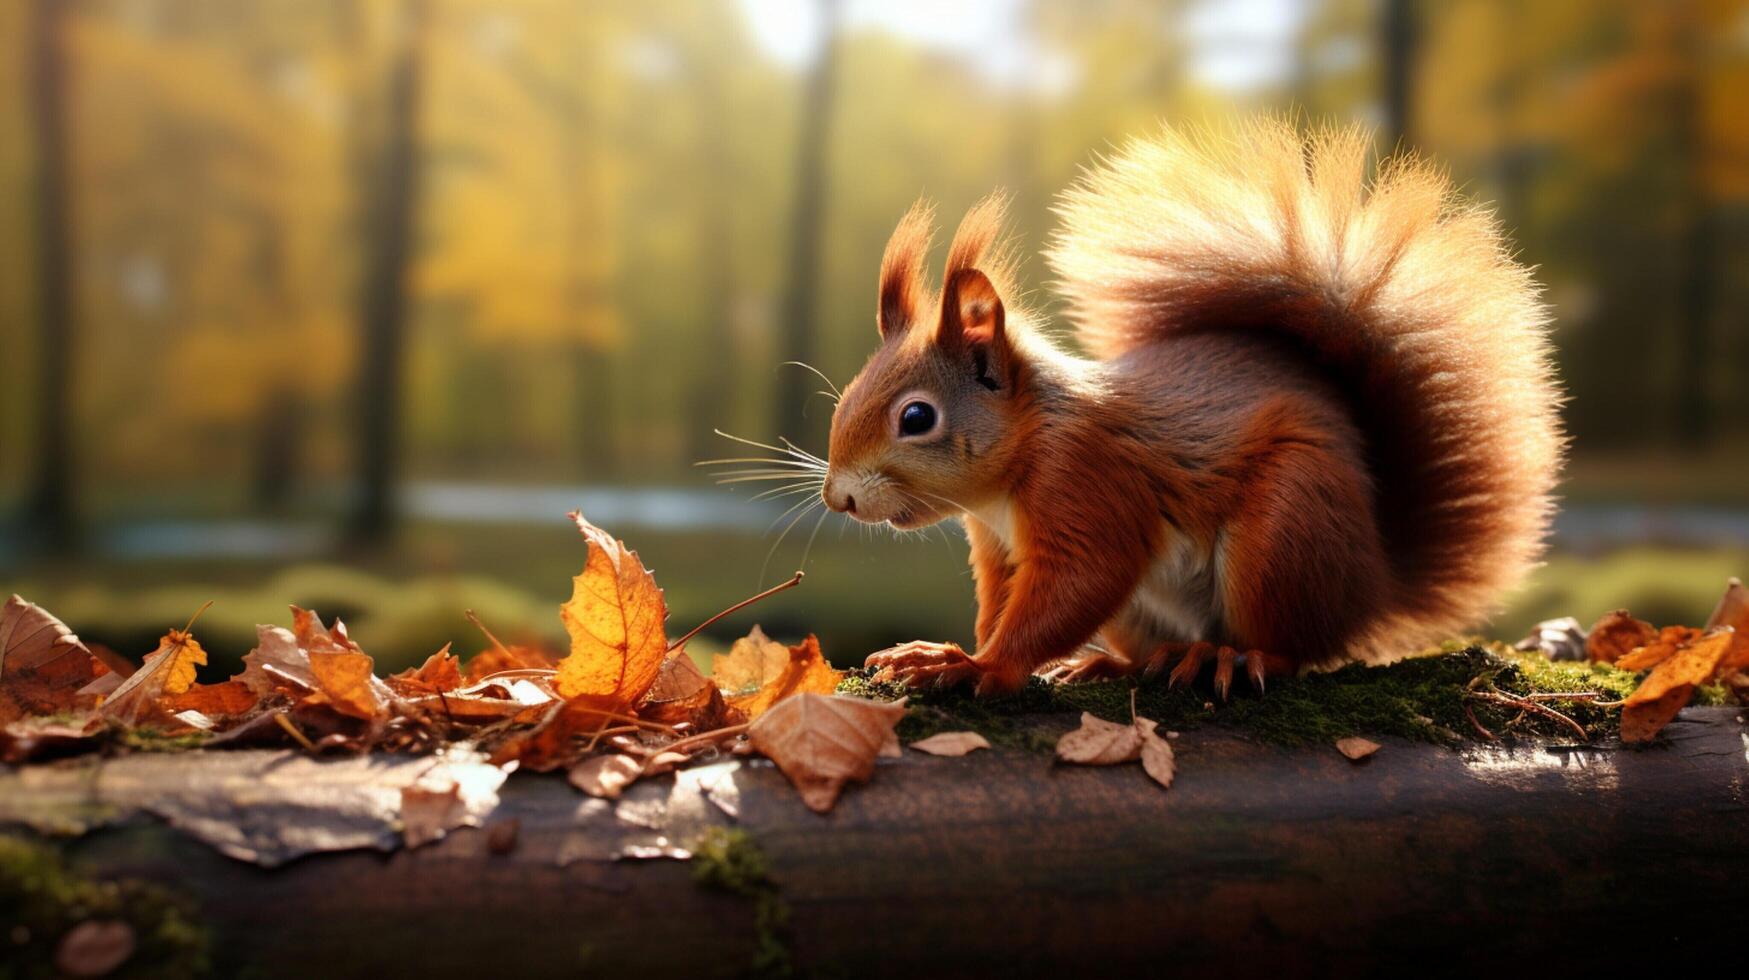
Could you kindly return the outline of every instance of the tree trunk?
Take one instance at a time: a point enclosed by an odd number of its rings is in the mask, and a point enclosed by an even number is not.
[[[1690,449],[1702,449],[1710,443],[1715,425],[1709,384],[1712,367],[1714,297],[1717,275],[1718,251],[1707,187],[1707,141],[1705,129],[1704,78],[1705,39],[1699,13],[1691,4],[1684,12],[1680,57],[1682,76],[1675,85],[1673,113],[1677,143],[1681,225],[1679,234],[1676,307],[1677,383],[1675,393],[1675,435],[1679,444]]]
[[[36,470],[28,505],[29,525],[36,544],[46,552],[63,553],[76,548],[78,540],[73,412],[74,388],[72,375],[75,338],[72,272],[73,252],[67,117],[68,62],[64,24],[68,5],[62,0],[35,0],[32,16],[32,111],[36,145],[36,206],[38,358],[35,386],[38,420],[35,450]]]
[[[366,204],[369,247],[361,297],[361,359],[358,378],[357,501],[350,528],[355,544],[382,544],[392,536],[396,517],[395,493],[400,466],[403,374],[409,302],[408,275],[412,259],[420,172],[418,121],[421,97],[427,0],[406,0],[401,9],[399,45],[391,68],[384,113],[385,133]]]
[[[738,368],[733,335],[735,291],[734,245],[730,206],[734,177],[730,172],[731,152],[727,123],[729,113],[723,94],[726,80],[723,62],[713,53],[707,53],[693,76],[694,103],[698,108],[700,170],[711,176],[701,178],[704,193],[698,207],[699,267],[703,274],[704,310],[704,357],[697,363],[700,373],[687,394],[687,445],[691,462],[723,455],[724,441],[714,433],[729,426],[727,414],[733,409]]]
[[[822,267],[821,258],[827,178],[826,163],[839,51],[839,28],[842,0],[818,0],[821,30],[818,52],[807,79],[798,134],[789,256],[786,270],[788,282],[782,307],[778,350],[782,360],[813,364],[817,357],[817,299]],[[775,396],[772,437],[787,436],[806,446],[820,442],[815,436],[825,430],[818,413],[805,422],[803,412],[807,398],[817,388],[817,379],[800,368],[786,368],[780,373]]]
[[[1413,110],[1415,91],[1415,74],[1419,27],[1416,0],[1384,0],[1380,28],[1381,99],[1385,118],[1385,135],[1392,151],[1411,148],[1415,141]]]
[[[830,815],[812,814],[771,764],[756,760],[724,764],[739,801],[735,822],[669,775],[638,783],[617,806],[583,797],[557,776],[511,775],[486,826],[518,822],[514,849],[493,854],[488,831],[463,830],[415,851],[331,853],[265,870],[227,858],[160,822],[130,819],[62,846],[91,874],[150,878],[194,897],[213,938],[217,974],[268,977],[744,976],[759,949],[788,959],[796,976],[1434,976],[1523,976],[1528,964],[1559,964],[1559,975],[1620,974],[1635,960],[1725,945],[1749,894],[1740,863],[1749,846],[1748,769],[1738,708],[1688,708],[1650,749],[1543,748],[1453,750],[1392,740],[1366,761],[1353,764],[1326,745],[1288,751],[1208,728],[1176,739],[1177,782],[1161,790],[1134,764],[1101,769],[1058,765],[1045,753],[1000,748],[950,760],[910,752],[879,764],[869,785],[849,787]],[[144,756],[152,778],[130,773],[139,755],[57,770],[41,765],[0,775],[0,821],[36,806],[32,824],[63,828],[107,816],[121,785],[159,796],[155,811],[178,820],[170,795],[198,793],[161,770],[201,764],[199,752],[176,761]],[[693,879],[710,861],[633,860],[628,849],[687,845],[705,826],[733,824],[762,855],[768,880],[744,873],[740,896],[706,889]],[[293,824],[294,810],[255,814],[223,802],[205,807],[209,826],[260,845],[273,820]],[[338,808],[358,790],[309,780],[309,801]],[[317,840],[325,828],[309,820],[285,828],[288,840]],[[246,789],[262,808],[276,789]]]

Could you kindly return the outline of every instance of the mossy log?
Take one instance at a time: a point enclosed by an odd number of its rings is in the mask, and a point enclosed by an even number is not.
[[[678,792],[669,776],[638,785],[618,809],[580,796],[559,777],[513,775],[486,830],[462,829],[425,848],[314,854],[270,870],[235,860],[149,816],[57,840],[73,869],[93,877],[151,881],[189,898],[209,932],[215,975],[252,977],[739,976],[754,970],[810,976],[1399,974],[1523,975],[1531,963],[1569,974],[1664,949],[1697,950],[1731,934],[1749,905],[1749,762],[1739,708],[1691,708],[1650,749],[1454,749],[1391,739],[1372,758],[1353,764],[1330,747],[1278,748],[1214,728],[1177,739],[1178,781],[1163,791],[1133,765],[1102,769],[1059,766],[1040,753],[1007,747],[950,760],[913,753],[881,763],[871,784],[850,788],[830,815],[812,814],[770,764],[743,760],[732,769],[739,820],[711,806],[654,830],[632,826]],[[706,826],[721,827],[693,860],[610,858],[630,846],[690,844]],[[505,851],[502,823],[518,824],[515,846]]]

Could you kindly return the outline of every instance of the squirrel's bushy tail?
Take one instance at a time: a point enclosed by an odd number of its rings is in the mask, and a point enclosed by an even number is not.
[[[1088,173],[1061,201],[1062,226],[1050,252],[1081,339],[1092,355],[1106,360],[1177,331],[1262,331],[1294,341],[1349,393],[1357,421],[1367,438],[1380,522],[1393,562],[1392,604],[1350,648],[1351,656],[1372,661],[1392,659],[1476,625],[1531,568],[1541,552],[1563,445],[1546,326],[1549,319],[1529,272],[1511,258],[1492,214],[1457,200],[1445,175],[1415,159],[1389,161],[1368,181],[1369,135],[1357,128],[1302,137],[1285,121],[1268,120],[1221,132],[1170,132],[1131,143]]]

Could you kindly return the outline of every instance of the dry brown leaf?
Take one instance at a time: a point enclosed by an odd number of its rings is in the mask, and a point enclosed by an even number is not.
[[[119,920],[86,920],[75,926],[62,937],[55,954],[55,965],[62,975],[79,978],[92,978],[106,976],[121,967],[134,953],[136,946],[135,932],[127,922]]]
[[[803,693],[782,700],[752,722],[747,734],[752,748],[773,760],[797,789],[806,805],[817,812],[830,812],[847,781],[867,782],[882,748],[895,739],[894,728],[905,712],[904,700],[887,703],[843,696]]]
[[[1749,670],[1749,592],[1738,578],[1729,579],[1724,593],[1704,626],[1709,629],[1724,627],[1733,628],[1735,635],[1732,648],[1720,665],[1718,677],[1734,690],[1749,683],[1749,676],[1737,681],[1736,675]]]
[[[641,774],[641,763],[629,755],[619,754],[603,754],[586,759],[570,768],[566,777],[572,786],[591,796],[606,799],[617,799],[625,788],[635,781]]]
[[[103,730],[103,724],[95,714],[69,720],[39,716],[20,719],[0,725],[0,762],[16,764],[51,757],[75,754],[96,746],[95,736]]]
[[[0,724],[31,715],[53,714],[74,708],[79,691],[99,675],[93,654],[64,623],[33,603],[13,594],[0,610]]]
[[[668,649],[664,628],[666,611],[662,593],[637,556],[619,541],[588,522],[578,511],[571,515],[588,544],[589,553],[583,572],[575,577],[573,597],[561,606],[561,617],[571,638],[571,653],[559,663],[554,686],[564,698],[603,698],[627,708],[639,702],[655,681]]]
[[[816,637],[811,634],[799,645],[786,646],[768,638],[756,625],[747,637],[737,641],[727,655],[718,655],[713,660],[711,679],[723,690],[729,704],[753,719],[780,701],[798,693],[833,694],[842,678],[841,672],[834,670],[824,658]]]
[[[496,647],[483,651],[469,660],[463,673],[463,682],[470,685],[502,672],[516,670],[554,670],[559,660],[542,649],[521,645],[511,645],[504,647]]]
[[[1381,748],[1380,744],[1364,738],[1350,736],[1339,739],[1334,743],[1337,750],[1351,761],[1358,762],[1372,755]]]
[[[1652,640],[1618,659],[1615,664],[1618,668],[1635,671],[1652,669],[1674,655],[1677,651],[1699,639],[1705,631],[1685,626],[1668,626],[1660,630]]]
[[[1110,722],[1084,711],[1080,727],[1063,735],[1056,746],[1056,757],[1062,761],[1085,765],[1112,765],[1137,760],[1142,748],[1143,735],[1139,725]]]
[[[258,703],[258,698],[248,686],[239,680],[231,680],[215,684],[195,684],[184,692],[166,697],[163,702],[163,709],[172,714],[188,711],[196,711],[210,717],[230,717],[246,713]]]
[[[638,711],[639,717],[669,725],[691,724],[696,731],[706,731],[745,721],[745,716],[729,708],[720,690],[701,672],[683,648],[664,660],[655,683],[651,687]]]
[[[910,748],[936,756],[959,757],[980,749],[990,749],[990,744],[981,734],[969,731],[957,731],[955,732],[943,732],[908,744]]]
[[[446,644],[443,648],[433,654],[418,668],[411,668],[388,677],[385,681],[391,689],[404,696],[411,697],[451,691],[463,686],[463,681],[456,657],[450,653],[450,645]]]
[[[462,825],[468,816],[467,807],[462,799],[460,785],[451,778],[428,783],[424,780],[401,789],[401,820],[403,840],[408,848],[415,848],[440,839],[450,830]]]
[[[386,713],[387,705],[376,689],[372,658],[360,652],[340,651],[310,651],[309,658],[311,674],[318,690],[305,700],[305,704],[328,704],[341,714],[368,721],[374,720]]]
[[[179,695],[189,690],[194,684],[197,666],[207,663],[206,653],[188,632],[173,628],[161,640],[157,650],[147,655],[141,668],[123,682],[99,707],[100,715],[131,726],[162,712],[160,701],[167,696]]]
[[[1150,719],[1137,717],[1134,724],[1143,737],[1140,758],[1144,771],[1163,788],[1169,788],[1175,777],[1175,754],[1169,742],[1156,731],[1157,723]]]
[[[1625,609],[1617,609],[1600,618],[1592,627],[1586,638],[1586,654],[1591,661],[1613,664],[1633,651],[1653,642],[1657,635],[1657,630],[1649,623],[1635,618]]]
[[[501,765],[516,760],[522,768],[543,772],[572,765],[582,749],[580,740],[617,723],[611,716],[618,713],[621,708],[617,703],[602,698],[576,698],[536,710],[543,712],[531,727],[514,733],[497,744],[491,755],[492,764]]]
[[[1710,682],[1716,674],[1720,663],[1731,650],[1735,636],[1730,630],[1718,630],[1680,647],[1660,662],[1623,703],[1621,719],[1623,741],[1631,743],[1649,741],[1690,701],[1696,686]]]

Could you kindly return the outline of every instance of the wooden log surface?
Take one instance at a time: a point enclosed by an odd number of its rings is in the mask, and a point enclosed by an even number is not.
[[[1624,955],[1735,946],[1749,900],[1749,742],[1737,708],[1691,708],[1650,749],[1457,750],[1393,741],[1358,765],[1329,748],[1278,749],[1222,731],[1190,731],[1176,741],[1179,779],[1163,791],[1133,765],[1104,769],[1059,766],[1037,753],[1003,748],[948,760],[912,752],[882,763],[870,785],[850,788],[829,816],[808,812],[777,770],[759,760],[718,764],[739,820],[701,799],[698,784],[662,777],[636,786],[619,805],[584,798],[557,776],[512,775],[489,821],[518,821],[516,847],[492,854],[486,831],[463,829],[422,848],[311,854],[270,870],[234,859],[144,813],[59,843],[80,871],[158,881],[194,898],[213,936],[219,977],[735,976],[747,974],[760,938],[755,900],[695,885],[692,861],[614,857],[682,846],[706,824],[738,825],[763,853],[788,925],[776,933],[799,975],[1293,976],[1326,974],[1523,975],[1529,963],[1571,972],[1620,966]],[[44,808],[79,812],[15,771],[0,771],[0,817],[17,820],[26,795],[39,804],[30,821],[45,827]],[[90,780],[89,761],[54,770]]]

